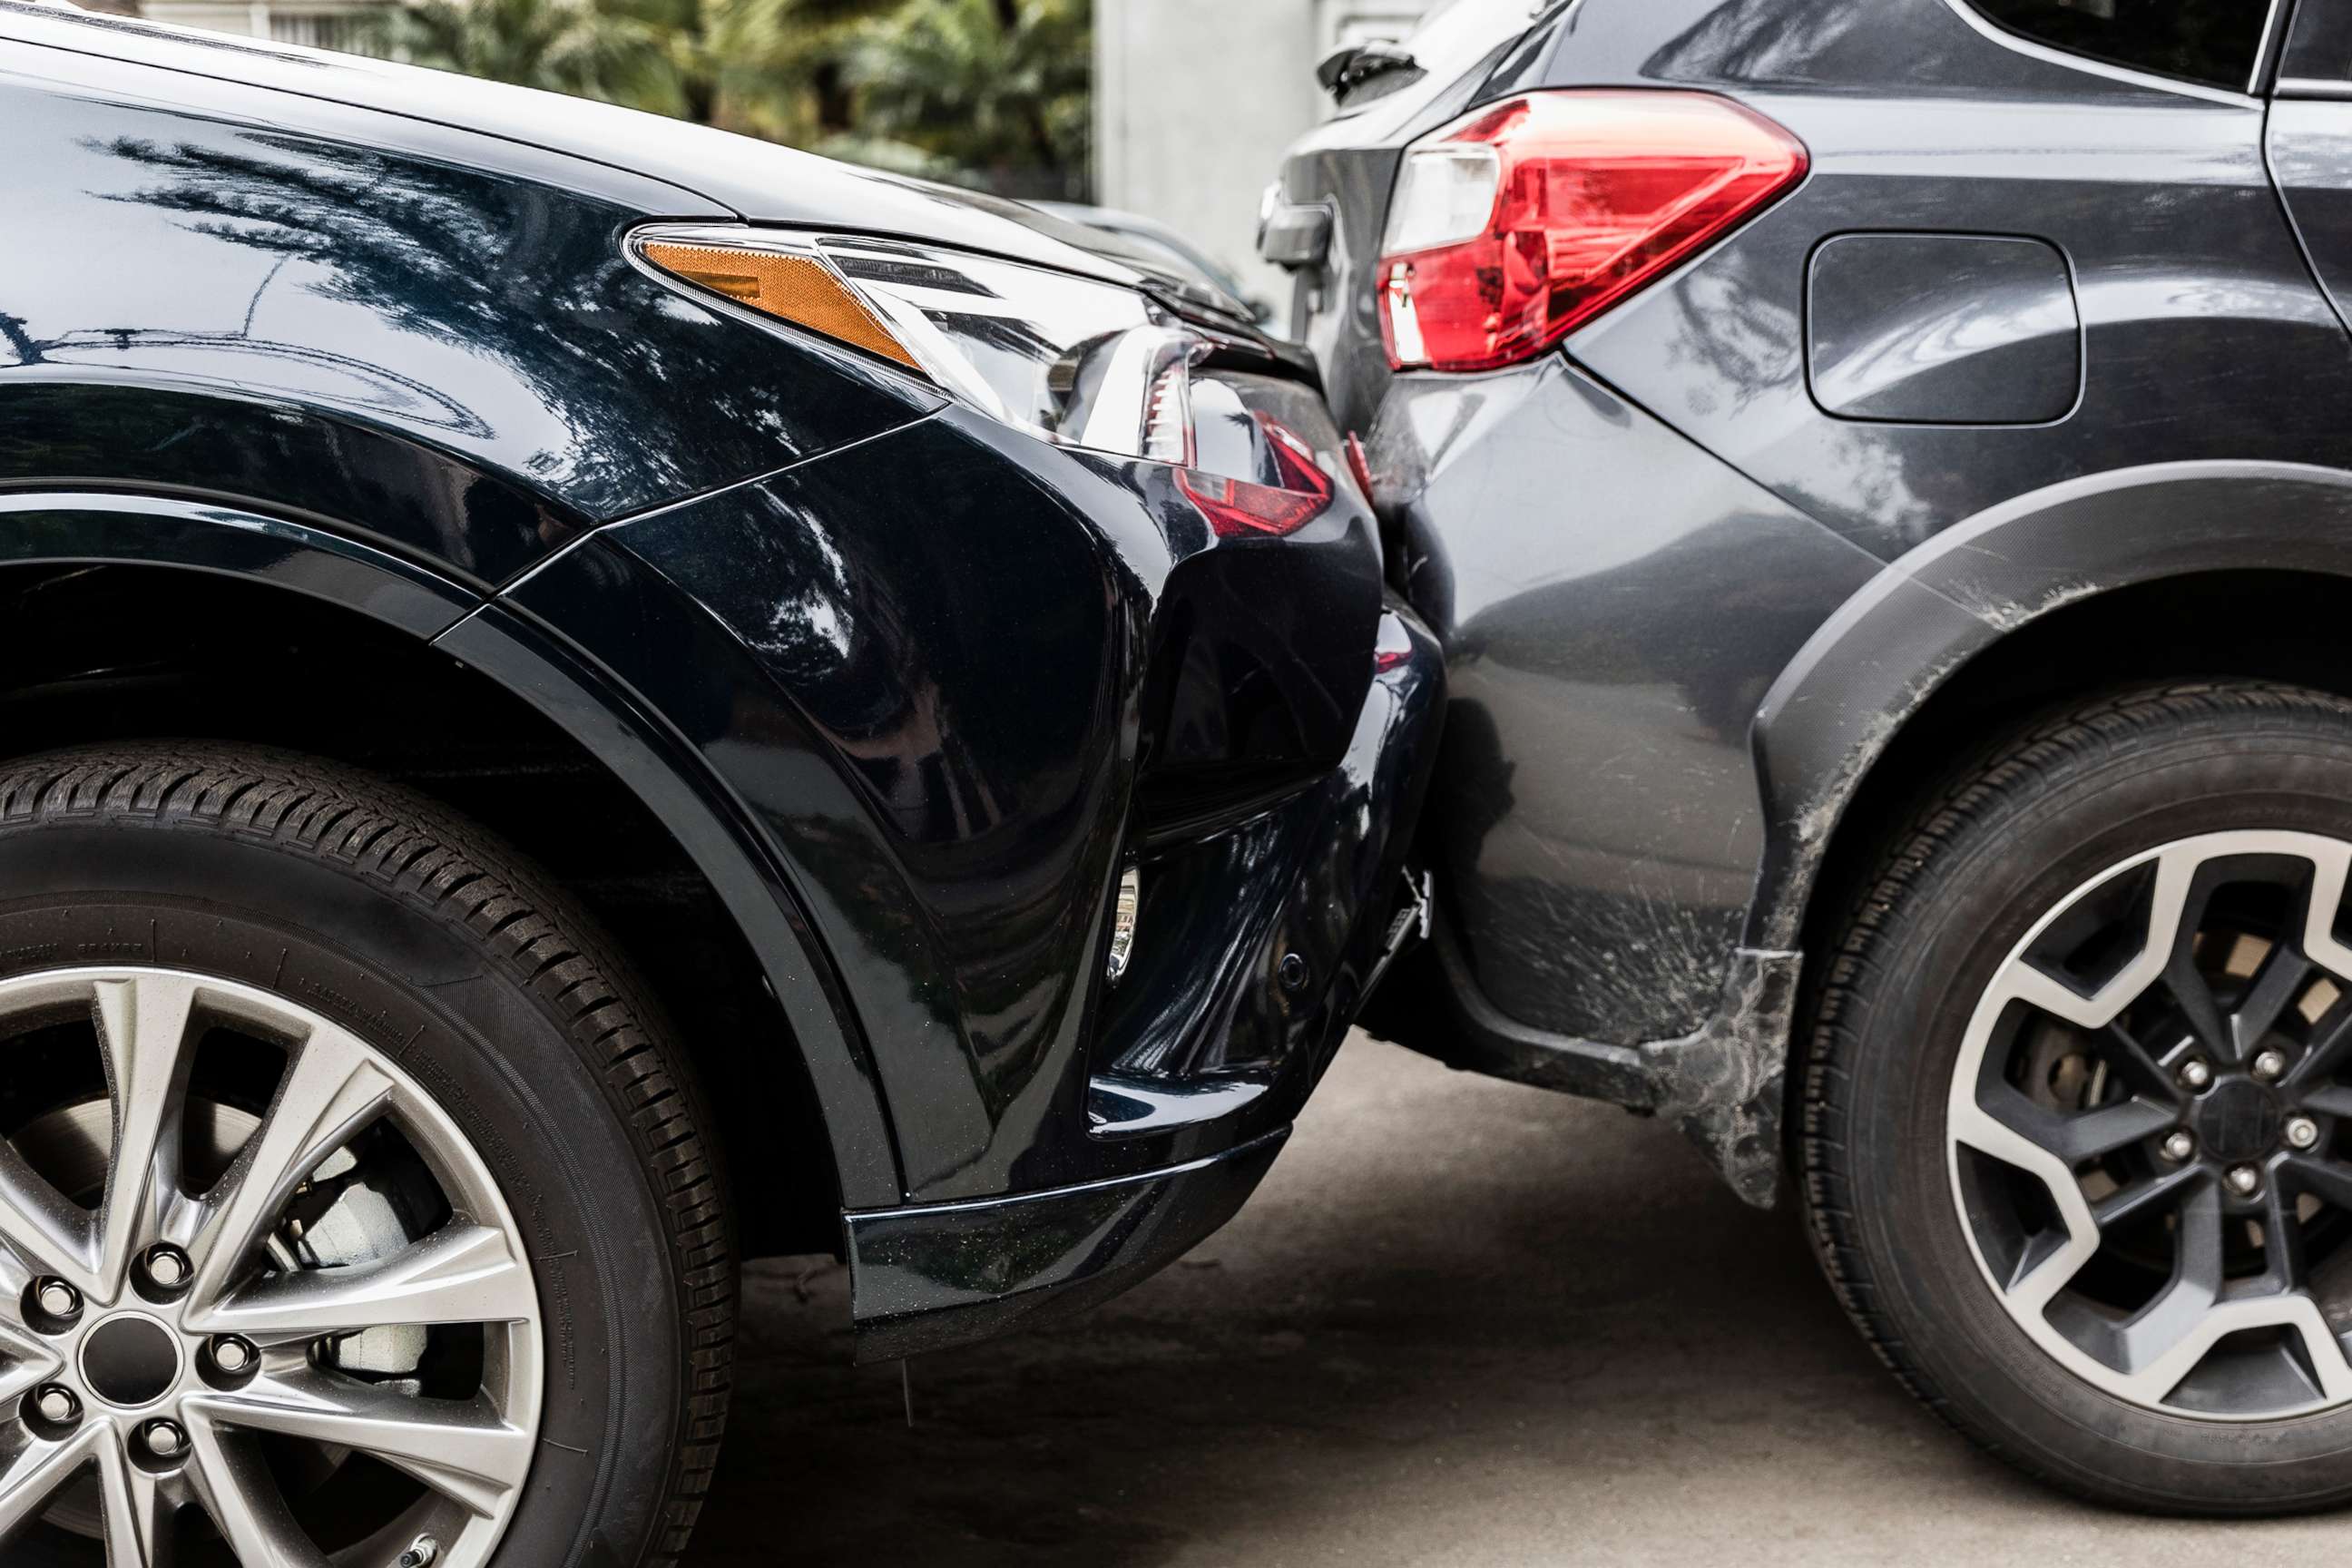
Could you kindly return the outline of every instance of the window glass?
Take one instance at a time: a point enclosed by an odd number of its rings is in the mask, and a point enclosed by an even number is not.
[[[2011,32],[2073,53],[2138,69],[2245,91],[2252,79],[2272,0],[1972,0],[1979,11]]]
[[[2283,82],[2292,79],[2335,80],[2352,79],[2352,5],[2307,3],[2298,6],[2278,72]]]

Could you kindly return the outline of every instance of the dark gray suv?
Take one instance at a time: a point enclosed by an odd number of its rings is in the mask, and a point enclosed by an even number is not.
[[[1392,574],[1444,641],[1453,699],[1421,851],[1435,889],[1436,940],[1376,998],[1373,1029],[1459,1064],[1673,1118],[1752,1204],[1794,1189],[1842,1300],[1904,1382],[1971,1436],[2049,1479],[2135,1506],[2228,1512],[2307,1508],[2352,1499],[2352,0],[1460,0],[1415,37],[1326,62],[1341,114],[1297,146],[1265,206],[1265,252],[1297,271],[1299,319],[1382,511]]]

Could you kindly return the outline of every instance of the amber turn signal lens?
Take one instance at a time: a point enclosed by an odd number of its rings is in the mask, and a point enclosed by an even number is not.
[[[648,242],[642,247],[646,260],[684,279],[728,297],[751,309],[851,345],[920,373],[923,367],[866,306],[822,261],[814,258],[766,250]]]

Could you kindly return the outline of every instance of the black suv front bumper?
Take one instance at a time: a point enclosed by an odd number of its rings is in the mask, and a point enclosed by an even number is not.
[[[832,1142],[863,1354],[886,1357],[954,1342],[1106,1294],[1166,1261],[1229,1215],[1257,1181],[1358,1010],[1405,885],[1402,859],[1433,759],[1444,677],[1434,640],[1402,603],[1384,603],[1379,532],[1312,389],[1251,373],[1227,380],[1242,406],[1328,458],[1328,504],[1281,536],[1219,532],[1178,469],[1059,449],[957,407],[797,468],[598,531],[510,590],[505,604],[564,637],[707,766],[809,955],[828,1016],[741,1050],[799,1049]],[[1130,865],[1144,887],[1134,962],[1117,986],[1104,977],[1115,889]],[[811,1048],[820,1023],[843,1044],[827,1056]]]
[[[1339,1048],[1384,957],[1412,933],[1394,918],[1410,896],[1403,858],[1434,757],[1444,689],[1442,655],[1412,610],[1393,600],[1384,608],[1375,675],[1344,760],[1315,789],[1162,863],[1140,921],[1157,973],[1139,967],[1128,977],[1150,1002],[1113,1015],[1087,1084],[1090,1136],[1108,1147],[1140,1140],[1178,1152],[1179,1162],[1119,1176],[983,1201],[849,1214],[860,1356],[877,1360],[939,1347],[1095,1303],[1162,1268],[1232,1217],[1270,1168],[1298,1111]]]

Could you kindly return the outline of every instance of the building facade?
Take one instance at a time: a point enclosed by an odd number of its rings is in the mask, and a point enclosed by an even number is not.
[[[275,40],[281,43],[342,50],[360,49],[365,45],[368,19],[385,9],[385,0],[138,0],[138,13],[155,21]]]

